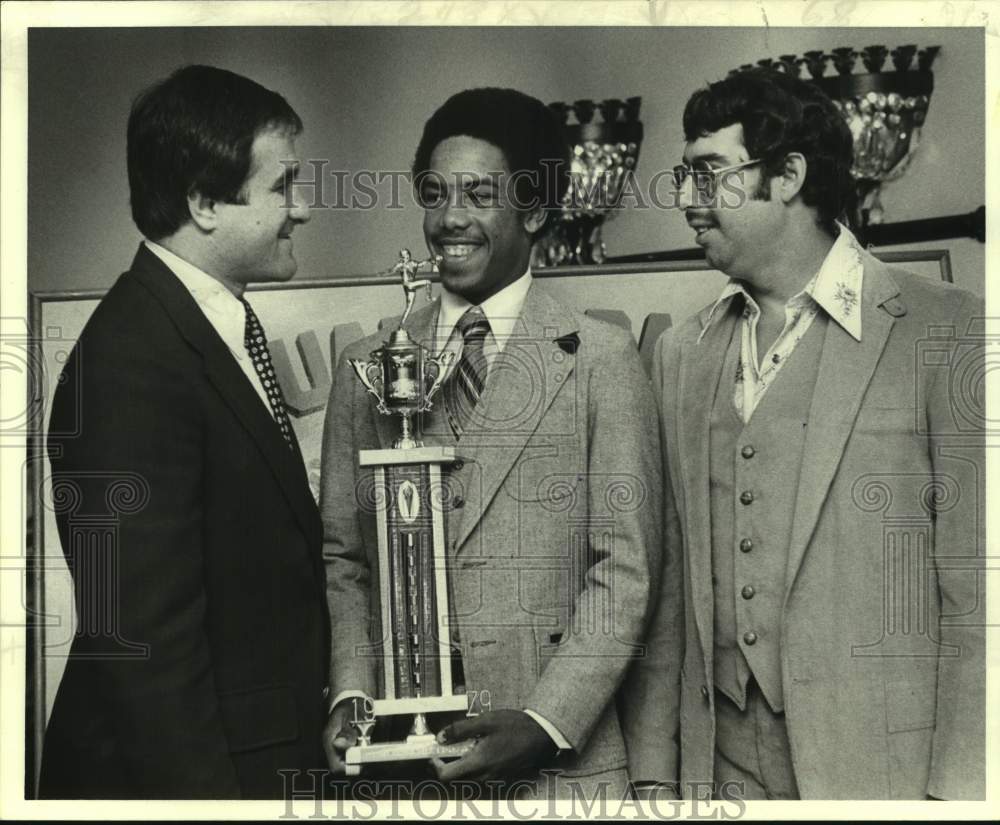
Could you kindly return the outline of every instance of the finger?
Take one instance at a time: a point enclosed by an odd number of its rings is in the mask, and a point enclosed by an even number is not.
[[[328,763],[332,772],[340,774],[345,772],[344,752],[357,742],[357,733],[346,719],[349,718],[346,713],[335,711],[331,716],[324,731],[323,744]]]
[[[358,732],[356,727],[350,722],[344,722],[335,735],[333,741],[334,746],[342,751],[356,744],[358,737]]]
[[[488,766],[488,762],[483,757],[481,748],[477,747],[469,751],[465,756],[447,763],[440,760],[440,767],[436,766],[439,780],[443,782],[447,782],[459,779],[475,779],[483,777]]]
[[[463,741],[469,739],[483,736],[492,730],[492,726],[485,715],[457,721],[450,724],[441,730],[438,735],[438,742],[444,744]]]
[[[334,745],[334,740],[325,737],[323,745],[330,771],[336,774],[342,774],[345,770],[345,764],[342,755],[343,751],[339,751]]]

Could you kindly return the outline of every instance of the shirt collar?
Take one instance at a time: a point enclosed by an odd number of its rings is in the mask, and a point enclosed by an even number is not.
[[[246,315],[243,303],[219,281],[193,264],[162,246],[147,239],[143,242],[149,250],[162,260],[189,292],[210,323],[236,357],[241,360],[246,354],[244,342]]]
[[[838,223],[840,231],[836,241],[826,257],[815,279],[809,294],[827,313],[856,340],[860,342],[862,333],[860,302],[864,271],[860,245],[852,233],[844,226]]]
[[[788,304],[801,303],[804,297],[811,298],[834,320],[857,341],[861,340],[861,315],[859,303],[862,290],[864,270],[860,245],[849,229],[838,222],[838,236],[817,272],[810,280],[804,289],[789,299]],[[699,343],[719,313],[719,309],[735,295],[743,295],[749,307],[756,308],[757,304],[739,281],[730,279],[711,308],[698,339]]]
[[[490,324],[490,329],[497,346],[498,351],[502,351],[507,341],[512,335],[533,279],[529,267],[522,276],[487,299],[479,305]],[[443,289],[437,327],[438,340],[443,343],[449,339],[459,319],[473,305],[467,299]]]

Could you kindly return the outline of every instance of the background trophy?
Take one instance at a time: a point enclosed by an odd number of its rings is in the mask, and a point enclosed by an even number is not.
[[[406,310],[386,344],[371,353],[370,361],[352,360],[350,365],[375,401],[379,413],[400,416],[401,431],[391,449],[363,450],[359,453],[360,466],[374,469],[382,636],[382,696],[364,701],[364,713],[353,721],[360,732],[359,744],[346,750],[347,775],[359,775],[362,764],[464,755],[473,745],[472,741],[441,746],[428,728],[426,714],[461,711],[471,715],[468,694],[455,692],[452,677],[443,510],[441,504],[441,465],[456,461],[454,447],[422,446],[414,418],[430,408],[453,356],[449,351],[433,356],[403,329],[418,290],[425,287],[430,297],[430,279],[416,279],[417,271],[426,264],[435,272],[438,258],[415,262],[405,248],[392,271],[400,273],[406,297]],[[411,733],[404,741],[371,743],[371,731],[381,717],[412,715]]]
[[[603,224],[616,213],[628,180],[634,173],[643,136],[643,124],[638,120],[642,97],[631,97],[626,100],[612,99],[597,101],[582,99],[570,104],[555,102],[548,105],[561,121],[571,154],[570,183],[559,212],[554,214],[532,250],[532,267],[601,264],[607,255],[601,232]]]
[[[832,99],[850,129],[854,153],[851,175],[855,182],[857,203],[851,216],[851,227],[857,231],[884,222],[884,211],[880,197],[882,184],[898,179],[905,173],[918,147],[934,86],[932,65],[940,50],[939,45],[918,49],[916,45],[903,45],[891,50],[885,45],[870,45],[858,51],[848,46],[831,49],[829,53],[818,50],[808,51],[801,57],[794,54],[782,55],[777,61],[767,58],[757,61],[758,66],[775,69],[799,77],[804,65],[809,80],[818,86]],[[753,68],[752,64],[744,64],[729,74]],[[858,57],[863,65],[863,72],[855,72]],[[826,74],[831,62],[836,73]],[[885,65],[890,57],[892,70]]]

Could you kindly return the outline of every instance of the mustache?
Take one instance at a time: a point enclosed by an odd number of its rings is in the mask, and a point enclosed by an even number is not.
[[[718,222],[710,212],[701,212],[695,213],[687,212],[685,216],[686,221],[690,227],[713,226],[717,226]]]

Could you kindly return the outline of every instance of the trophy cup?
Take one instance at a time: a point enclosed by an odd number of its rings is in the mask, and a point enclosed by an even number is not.
[[[560,121],[571,149],[570,183],[559,212],[545,229],[532,251],[532,265],[537,267],[550,266],[600,264],[606,259],[606,249],[602,237],[602,226],[620,210],[622,197],[634,173],[643,136],[643,124],[639,121],[640,97],[631,97],[624,101],[615,98],[598,101],[585,99],[569,104],[558,102],[548,104]],[[569,122],[571,113],[576,122]]]
[[[392,272],[400,273],[406,297],[406,310],[386,344],[372,353],[369,361],[351,360],[351,367],[375,401],[379,413],[400,416],[400,435],[391,449],[360,450],[359,465],[374,469],[382,636],[382,698],[365,698],[363,715],[353,720],[359,732],[358,744],[347,749],[345,759],[347,775],[359,775],[362,764],[460,756],[474,746],[472,741],[440,746],[427,726],[427,714],[460,711],[472,716],[468,694],[453,691],[443,510],[441,504],[441,465],[456,461],[455,447],[422,446],[414,417],[432,408],[432,398],[440,387],[454,354],[444,351],[433,357],[403,329],[418,290],[425,287],[430,298],[431,280],[416,278],[418,270],[427,264],[435,272],[439,257],[417,262],[405,248]],[[380,718],[402,715],[413,716],[411,731],[404,741],[371,743],[371,731]]]

